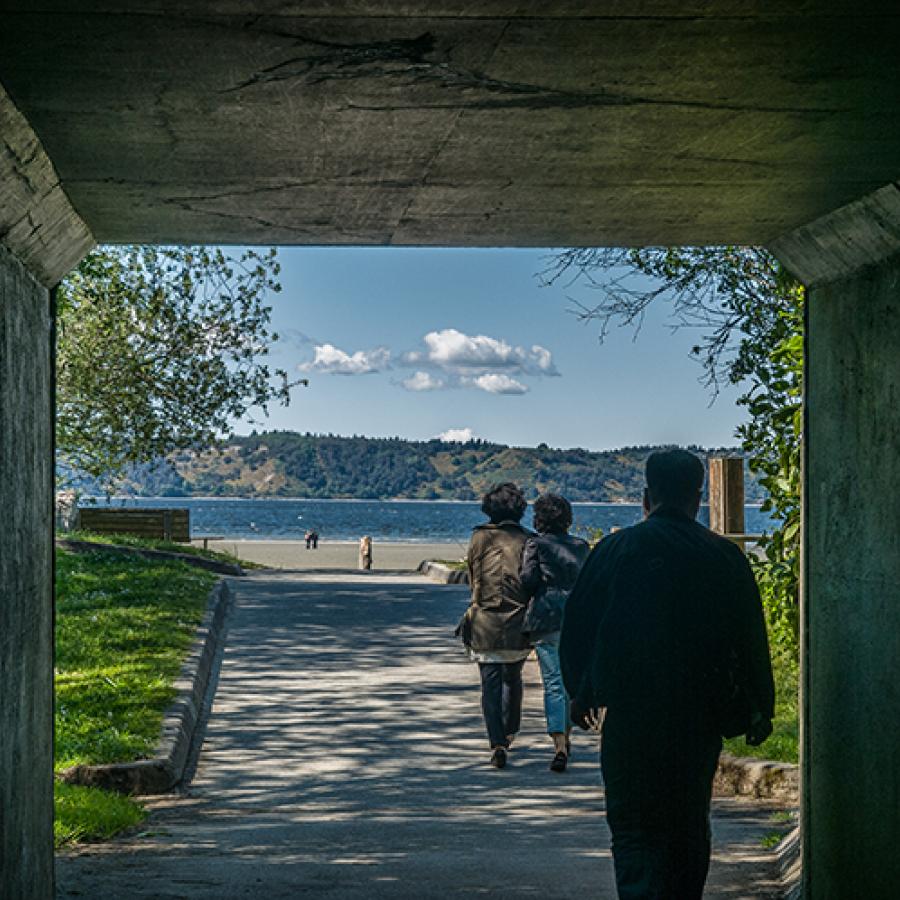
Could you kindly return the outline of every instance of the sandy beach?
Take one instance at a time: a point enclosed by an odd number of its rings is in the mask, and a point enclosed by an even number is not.
[[[358,562],[358,545],[354,542],[338,542],[320,541],[317,550],[307,550],[304,541],[284,540],[245,540],[225,539],[208,541],[209,549],[231,553],[242,559],[270,567],[289,569],[356,569]],[[377,571],[414,571],[423,560],[450,560],[463,558],[467,546],[461,543],[412,543],[375,541],[373,545],[373,568]],[[202,541],[193,541],[198,545],[202,545]]]

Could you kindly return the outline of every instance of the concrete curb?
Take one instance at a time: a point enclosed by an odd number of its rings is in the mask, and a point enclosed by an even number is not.
[[[469,584],[468,570],[464,569],[453,569],[443,564],[428,560],[423,560],[417,568],[418,572],[433,581],[446,584]]]
[[[747,796],[759,799],[779,799],[795,805],[799,802],[799,766],[791,764],[748,757],[736,757],[723,752],[720,757],[714,783],[714,792],[718,794],[742,796]]]
[[[158,794],[170,791],[182,778],[218,648],[223,638],[226,618],[234,594],[225,580],[220,580],[210,592],[205,615],[197,631],[193,645],[174,684],[177,693],[176,698],[164,715],[161,737],[154,758],[132,762],[97,765],[77,765],[58,774],[58,779],[70,784],[98,787],[127,794]]]
[[[782,840],[777,849],[781,874],[783,897],[787,900],[800,900],[802,889],[802,864],[800,828],[797,824]]]
[[[99,543],[62,538],[55,541],[57,546],[77,553],[86,552],[116,553],[123,555],[131,555],[154,560],[171,560],[178,561],[219,574],[235,576],[242,576],[246,573],[240,565],[209,559],[192,554],[188,554],[112,544]]]

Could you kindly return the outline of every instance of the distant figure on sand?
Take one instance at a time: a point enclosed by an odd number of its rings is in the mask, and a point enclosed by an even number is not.
[[[528,538],[525,543],[520,576],[523,588],[530,597],[523,628],[535,648],[541,671],[544,688],[544,706],[548,732],[554,744],[555,755],[550,765],[551,770],[562,773],[566,770],[570,748],[569,700],[563,685],[559,657],[559,639],[565,603],[590,549],[586,541],[568,534],[572,521],[572,507],[564,497],[545,493],[534,502],[534,527],[538,533]]]
[[[312,549],[316,550],[318,548],[319,536],[318,532],[314,528],[310,535],[310,540],[312,545]]]
[[[523,630],[527,599],[518,576],[524,544],[530,533],[519,524],[527,505],[523,493],[513,483],[502,483],[483,496],[482,509],[490,521],[474,528],[467,556],[471,595],[471,602],[457,628],[470,657],[479,664],[482,693],[482,708],[491,751],[491,764],[500,769],[506,765],[508,750],[520,726],[522,699],[522,667],[531,649]]]
[[[709,800],[723,738],[745,733],[748,744],[760,744],[772,731],[774,691],[764,618],[759,595],[748,561],[739,547],[696,523],[705,471],[701,460],[686,451],[677,449],[653,453],[646,463],[645,521],[608,536],[593,549],[567,602],[559,645],[565,687],[573,698],[570,711],[573,722],[585,728],[604,709],[601,761],[619,898],[671,898],[701,900],[710,860]]]
[[[371,570],[373,558],[372,541],[371,536],[364,536],[360,539],[359,546],[359,568],[365,570]]]

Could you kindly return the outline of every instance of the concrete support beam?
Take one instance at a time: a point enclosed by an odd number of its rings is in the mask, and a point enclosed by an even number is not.
[[[804,896],[818,900],[895,898],[900,873],[900,667],[900,437],[900,191],[892,185],[783,239],[776,249],[793,270],[809,283],[806,376],[807,381],[803,625],[803,798]]]
[[[900,353],[900,256],[853,275],[810,290],[808,327],[807,471],[805,644],[807,659],[805,668],[804,825],[807,898],[895,898],[900,878],[900,709]]]
[[[796,277],[809,286],[820,284],[848,276],[867,266],[871,266],[900,252],[900,184],[892,183],[872,193],[782,237],[771,245],[771,249]]]
[[[77,262],[94,242],[91,233],[71,206],[53,166],[33,130],[0,85],[0,513],[4,521],[0,533],[0,896],[6,900],[45,900],[53,895],[53,492],[54,485],[51,326],[49,291]]]
[[[53,286],[75,265],[94,243],[91,233],[72,207],[60,184],[59,177],[33,130],[0,85],[0,244],[10,249],[45,286]]]
[[[53,894],[53,633],[52,522],[53,500],[51,322],[48,292],[13,255],[0,245],[0,490],[0,513],[4,519],[0,534],[0,895],[6,900],[44,900]]]

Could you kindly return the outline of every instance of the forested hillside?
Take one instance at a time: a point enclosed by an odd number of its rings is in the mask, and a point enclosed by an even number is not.
[[[612,451],[594,452],[581,449],[519,448],[479,441],[465,443],[314,435],[280,431],[231,438],[223,448],[202,453],[183,453],[169,461],[133,470],[126,486],[128,490],[146,496],[253,496],[331,498],[356,498],[477,499],[491,483],[510,480],[521,485],[529,496],[546,491],[560,492],[574,501],[637,501],[641,496],[644,460],[654,447],[630,447]],[[755,484],[748,480],[748,501],[759,498]],[[692,448],[703,456],[709,451]]]

